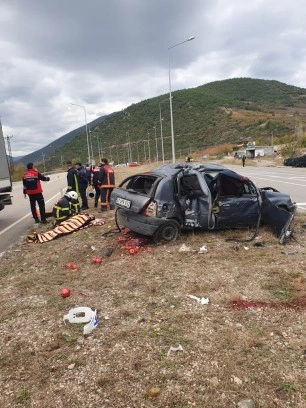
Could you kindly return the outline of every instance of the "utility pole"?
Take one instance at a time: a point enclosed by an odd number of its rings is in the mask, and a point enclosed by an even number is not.
[[[42,153],[42,158],[43,162],[44,174],[46,172],[45,163],[45,155],[46,154]]]
[[[147,133],[148,139],[147,138],[148,146],[148,156],[149,156],[148,158],[150,164],[151,162],[151,155],[150,144],[150,140],[149,138],[150,134],[149,132]]]
[[[100,162],[101,157],[101,153],[100,142],[99,135],[97,135],[98,149],[98,162]]]
[[[14,138],[13,137],[13,135],[9,136],[7,136],[7,146],[8,150],[9,164],[10,172],[13,173],[14,171],[14,165],[12,156],[12,152],[11,148],[10,139]]]
[[[116,147],[116,152],[117,160],[117,164],[119,164],[119,149],[118,145],[114,146]]]
[[[162,156],[163,165],[165,161],[164,148],[163,129],[162,124],[163,119],[162,117],[161,104],[166,101],[168,101],[168,99],[163,99],[159,104],[159,112],[160,130],[161,143],[162,155]]]
[[[138,140],[136,143],[137,150],[137,154],[138,164],[140,163],[139,151]]]
[[[144,144],[144,159],[145,163],[147,159],[146,152],[146,145],[147,141],[145,140],[143,140]]]
[[[154,128],[153,126],[155,133],[155,137],[156,153],[156,162],[160,161],[159,160],[158,149],[157,137],[156,132],[156,124],[154,121]]]
[[[110,143],[109,147],[110,155],[109,159],[110,157],[110,161],[112,161],[112,147],[113,147]]]
[[[132,161],[132,156],[131,145],[129,137],[129,130],[127,130],[126,135],[127,139],[128,153],[128,163],[131,163]]]

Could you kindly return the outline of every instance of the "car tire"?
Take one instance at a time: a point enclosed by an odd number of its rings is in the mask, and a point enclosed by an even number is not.
[[[175,241],[179,235],[180,233],[180,226],[178,222],[174,220],[169,220],[160,226],[154,234],[153,236],[153,240],[155,243],[162,242],[168,242]]]

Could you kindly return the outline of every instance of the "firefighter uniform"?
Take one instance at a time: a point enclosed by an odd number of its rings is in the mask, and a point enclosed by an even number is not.
[[[33,163],[29,163],[27,166],[27,171],[23,174],[22,178],[23,182],[23,193],[29,197],[31,210],[35,223],[40,223],[38,222],[46,223],[45,204],[44,198],[42,192],[43,192],[40,180],[49,182],[50,178],[42,175],[37,170],[33,168]],[[37,202],[39,209],[41,219],[39,219],[36,209],[36,202]]]
[[[88,206],[88,202],[86,192],[88,185],[90,181],[88,178],[87,171],[85,167],[79,162],[77,163],[76,164],[76,169],[78,173],[78,184],[80,196],[82,201],[82,205],[81,209],[86,211],[89,207]]]
[[[65,196],[64,196],[56,202],[53,207],[53,215],[54,219],[58,222],[61,222],[66,220],[72,215],[72,211],[71,204],[67,197]]]
[[[71,193],[75,194],[77,196],[76,192],[67,192],[64,196],[55,203],[53,207],[53,215],[57,223],[59,223],[66,220],[71,216],[75,214],[80,212],[80,204],[77,198],[72,198],[70,197]]]
[[[75,191],[79,196],[79,186],[78,171],[70,165],[68,165],[67,176],[67,191]]]
[[[108,165],[107,159],[102,159],[102,162],[99,174],[99,178],[98,181],[101,192],[101,211],[107,211],[109,204],[110,196],[112,191],[115,186],[115,176],[114,171],[112,167]],[[110,209],[114,209],[111,206]]]
[[[97,208],[98,206],[98,201],[100,197],[101,193],[99,186],[99,177],[100,167],[96,166],[92,166],[91,169],[92,176],[91,181],[91,183],[95,190],[95,194],[94,207]]]

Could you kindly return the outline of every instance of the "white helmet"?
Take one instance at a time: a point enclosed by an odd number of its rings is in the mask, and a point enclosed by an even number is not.
[[[65,196],[69,198],[74,200],[78,200],[78,194],[74,191],[70,191],[66,193]]]

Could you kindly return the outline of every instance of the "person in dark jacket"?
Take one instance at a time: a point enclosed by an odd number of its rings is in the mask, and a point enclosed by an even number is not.
[[[88,174],[85,167],[79,162],[77,163],[76,164],[76,169],[78,173],[78,178],[79,190],[82,202],[81,210],[85,210],[89,209],[88,204],[88,202],[86,192],[88,185],[90,181],[88,178]]]
[[[27,163],[27,171],[23,174],[22,178],[23,184],[23,190],[24,196],[28,195],[30,202],[31,211],[36,224],[37,223],[47,223],[45,211],[45,203],[44,198],[42,192],[43,192],[40,180],[41,181],[50,181],[50,178],[43,175],[38,172],[34,167],[33,163]],[[39,208],[40,216],[40,220],[36,210],[36,201]]]
[[[67,192],[70,191],[75,191],[79,196],[79,187],[78,172],[74,167],[71,161],[68,161],[67,164]]]
[[[70,191],[65,193],[65,195],[61,198],[54,204],[52,212],[56,222],[59,223],[66,220],[71,216],[79,212],[80,208],[75,206],[76,201],[79,205],[78,200],[78,196],[76,192],[74,191]]]
[[[95,196],[94,207],[97,208],[98,206],[98,202],[101,194],[99,184],[99,177],[100,167],[98,166],[92,166],[91,169],[91,173],[92,175],[91,179],[91,183],[94,188],[95,192]]]
[[[101,193],[101,211],[108,211],[110,196],[112,191],[115,186],[115,176],[114,171],[110,165],[108,163],[108,159],[104,158],[101,161],[101,167],[100,169],[98,182],[100,187]],[[111,210],[115,208],[110,207]]]

